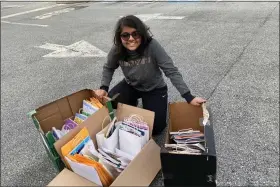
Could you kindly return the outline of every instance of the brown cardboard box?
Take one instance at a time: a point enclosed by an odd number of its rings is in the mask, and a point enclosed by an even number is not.
[[[88,89],[84,89],[64,97],[45,105],[38,108],[32,111],[28,114],[32,119],[41,137],[41,139],[49,157],[58,171],[61,171],[65,166],[54,148],[53,144],[55,140],[52,137],[46,136],[46,133],[52,129],[52,127],[56,127],[57,129],[61,129],[64,124],[64,120],[68,118],[73,118],[76,113],[79,112],[79,109],[82,108],[82,103],[84,99],[88,99],[92,97],[96,97],[97,98],[93,90]],[[111,98],[104,97],[101,102],[104,106]]]
[[[49,186],[81,186],[82,183],[82,186],[98,186],[96,185],[95,185],[91,182],[76,174],[66,168],[64,168],[57,176],[56,178],[51,181],[48,185]],[[62,178],[67,178],[67,180],[59,180]]]
[[[154,117],[154,112],[131,106],[119,103],[117,108],[116,115],[119,120],[122,120],[132,114],[136,114],[141,115],[148,124],[150,128],[150,139],[147,144],[143,147],[141,151],[131,162],[126,168],[114,181],[110,186],[148,186],[153,180],[156,175],[159,171],[161,167],[160,160],[160,148],[154,141],[151,137],[153,127]],[[97,148],[96,135],[97,133],[102,130],[102,123],[109,114],[108,109],[104,107],[91,116],[85,121],[80,125],[66,135],[61,139],[55,143],[55,147],[57,151],[61,157],[61,147],[73,138],[83,127],[87,127],[91,138]],[[49,184],[49,186],[65,185],[69,184],[68,181],[72,177],[67,173],[72,172],[68,167],[69,172],[61,173],[54,179]],[[83,186],[90,182],[93,186],[97,184],[95,184],[85,179],[86,180],[80,180],[78,185]],[[105,120],[103,127],[108,125],[110,119],[106,118],[109,120]]]
[[[46,105],[36,109],[36,114],[34,115],[40,124],[40,127],[44,133],[50,131],[52,127],[57,127],[55,128],[61,129],[64,124],[65,119],[74,117],[77,112],[78,112],[81,107],[82,109],[82,103],[84,99],[88,99],[91,97],[96,97],[96,96],[93,91],[88,89],[84,89],[84,90],[79,91],[68,96],[62,98]],[[105,104],[109,99],[110,98],[106,98],[102,100],[101,99],[101,103],[105,105]]]
[[[206,151],[200,155],[194,155],[180,154],[170,153],[164,148],[162,148],[160,153],[162,170],[164,181],[165,186],[216,186],[215,178],[216,180],[216,155],[214,139],[214,133],[212,125],[210,124],[211,118],[211,111],[207,109],[210,116],[205,126],[202,123],[203,117],[203,109],[201,105],[200,107],[191,105],[186,102],[178,102],[169,104],[169,121],[168,130],[166,138],[166,144],[170,143],[170,139],[169,132],[173,131],[172,132],[181,130],[191,128],[195,130],[199,130],[204,133],[204,137],[206,142]]]

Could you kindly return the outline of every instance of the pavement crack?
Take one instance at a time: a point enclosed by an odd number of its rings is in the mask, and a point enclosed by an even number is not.
[[[262,28],[272,15],[272,14],[274,11],[279,5],[280,4],[276,5],[273,9],[265,18],[263,22],[261,22],[258,28],[258,29]]]
[[[244,47],[242,51],[239,55],[231,65],[224,75],[218,82],[210,94],[211,95],[207,98],[205,99],[209,100],[217,89],[220,84],[224,79],[230,72],[235,64],[237,64],[241,59],[245,51],[250,44],[253,40],[249,41],[251,42],[247,42],[249,43]]]
[[[251,39],[246,45],[243,49],[241,53],[239,54],[235,60],[231,65],[224,75],[218,82],[210,94],[211,95],[207,98],[205,99],[209,100],[217,89],[220,84],[228,74],[229,74],[233,67],[235,65],[240,61],[245,51],[252,42],[255,39]],[[259,32],[260,28],[262,28],[269,19],[274,11],[277,7],[278,6],[280,5],[278,3],[273,9],[265,18],[260,24],[258,28],[255,32],[254,35],[255,35]]]

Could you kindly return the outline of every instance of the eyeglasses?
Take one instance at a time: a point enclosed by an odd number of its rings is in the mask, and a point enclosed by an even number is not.
[[[121,34],[120,36],[123,40],[128,41],[131,35],[134,39],[139,39],[140,37],[140,33],[136,31],[135,31],[131,33],[126,32]]]

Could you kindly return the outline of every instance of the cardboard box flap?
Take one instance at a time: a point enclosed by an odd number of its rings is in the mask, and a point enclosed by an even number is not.
[[[191,128],[199,130],[204,133],[204,127],[200,125],[201,120],[202,122],[203,116],[203,111],[201,107],[194,106],[185,102],[178,102],[176,103],[170,103],[169,106],[169,113],[170,123],[169,130],[172,131],[177,131],[188,128]]]
[[[75,173],[65,168],[46,186],[97,186],[97,185]]]
[[[88,89],[78,92],[75,94],[68,96],[68,102],[69,102],[72,113],[74,114],[79,111],[80,108],[82,108],[82,103],[84,99],[90,99],[88,98],[92,97],[92,93],[91,90],[87,90]]]
[[[84,98],[88,98],[91,97],[91,90],[85,89],[84,89],[65,97],[59,99],[48,104],[38,108],[39,109],[36,109],[37,112],[36,117],[39,122],[44,119],[58,112],[63,116],[67,116],[66,118],[73,116],[73,114],[77,112],[79,109],[73,112],[72,108],[76,108],[75,107],[78,103],[80,107],[83,104],[81,103]]]
[[[123,120],[125,117],[129,117],[130,115],[135,114],[139,115],[145,119],[144,121],[149,125],[149,137],[153,136],[152,135],[152,131],[153,129],[154,119],[155,113],[152,111],[146,110],[141,108],[128,105],[120,103],[118,103],[118,105],[116,115],[118,119],[119,120]]]
[[[58,100],[56,103],[59,110],[59,113],[63,119],[69,118],[73,116],[74,114],[71,110],[71,106],[68,100],[66,99],[68,98],[65,98]]]
[[[111,186],[149,186],[161,168],[160,155],[160,147],[155,143],[153,139],[149,139],[151,140],[144,146],[142,150],[131,162],[126,168],[115,180],[112,184]]]
[[[83,101],[84,99],[88,99],[92,97],[96,97],[96,96],[92,90],[88,89],[84,89],[65,97],[48,104],[37,109],[36,110],[36,114],[34,115],[40,124],[41,128],[45,134],[49,130],[53,127],[59,128],[60,130],[64,123],[64,120],[68,118],[72,118],[75,114],[79,112],[83,105]],[[110,98],[103,98],[100,102],[104,105]]]
[[[35,115],[34,115],[39,122],[45,119],[46,118],[47,118],[54,114],[59,112],[59,108],[58,108],[56,103],[54,102],[52,103],[51,103],[37,109],[36,108],[36,112]]]
[[[106,127],[109,123],[110,121],[108,109],[105,107],[104,107],[100,109],[92,115],[87,118],[87,120],[86,120],[75,128],[73,129],[54,144],[56,150],[60,156],[64,159],[62,156],[61,151],[61,147],[62,147],[68,142],[75,137],[76,133],[77,135],[83,127],[87,127],[90,136],[96,147],[97,147],[96,137],[95,135],[102,130],[102,127],[101,128],[100,124],[104,123],[104,125],[103,127]]]
[[[55,114],[45,119],[40,122],[40,126],[43,132],[46,133],[47,133],[47,132],[52,130],[52,127],[54,127],[58,129],[61,129],[61,127],[64,123],[64,120],[60,114]]]

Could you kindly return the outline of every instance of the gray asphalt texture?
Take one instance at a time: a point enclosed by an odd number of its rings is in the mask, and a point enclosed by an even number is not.
[[[48,157],[33,123],[26,115],[29,111],[77,91],[86,88],[97,89],[100,83],[102,66],[106,58],[42,58],[51,51],[34,47],[42,45],[46,42],[65,45],[69,45],[78,41],[84,40],[108,53],[112,43],[113,30],[118,17],[128,14],[161,13],[172,16],[185,16],[184,20],[150,20],[146,22],[150,27],[155,38],[159,40],[181,71],[186,82],[194,94],[208,99],[207,105],[212,109],[212,123],[214,127],[217,156],[217,186],[279,186],[279,4],[274,2],[211,2],[204,3],[198,2],[174,3],[168,2],[148,3],[142,4],[89,2],[79,4],[82,8],[43,20],[33,19],[38,15],[67,7],[79,5],[72,4],[4,19],[7,21],[50,25],[46,28],[31,26],[1,23],[1,186],[28,186],[32,185],[39,186],[47,185],[57,174]],[[55,4],[56,3],[32,3],[16,2],[24,7],[4,8],[0,9],[3,16]],[[169,89],[169,102],[184,101],[173,85],[166,79]],[[122,79],[122,74],[119,69],[115,74],[112,82],[112,86]],[[159,173],[151,185],[163,185],[161,172]],[[162,145],[164,138],[164,134],[155,138],[158,143]],[[2,6],[12,4],[5,2]]]

